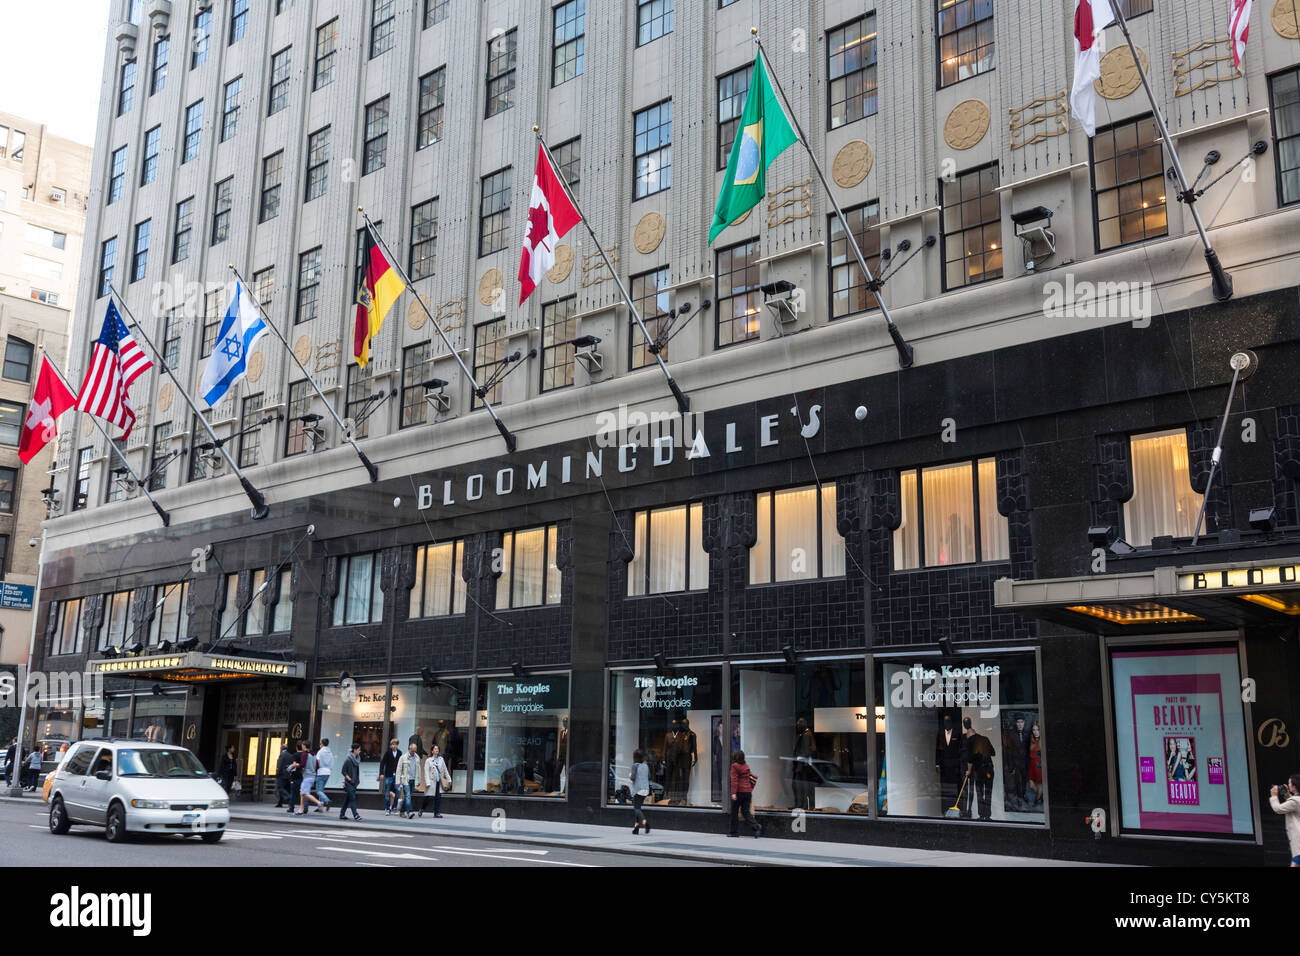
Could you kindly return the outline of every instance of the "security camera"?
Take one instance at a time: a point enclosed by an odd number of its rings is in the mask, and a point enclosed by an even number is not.
[[[28,543],[30,548],[36,548],[39,544],[39,538],[34,537],[30,538]]]

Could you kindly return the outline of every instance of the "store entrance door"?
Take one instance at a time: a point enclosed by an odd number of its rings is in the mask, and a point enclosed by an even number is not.
[[[283,742],[282,731],[273,728],[239,727],[226,730],[223,745],[230,744],[235,745],[238,764],[237,780],[241,783],[238,799],[260,802],[275,798],[275,783],[276,767]]]

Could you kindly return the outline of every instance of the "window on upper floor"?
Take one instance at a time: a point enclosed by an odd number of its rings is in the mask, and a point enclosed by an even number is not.
[[[210,10],[199,10],[195,13],[194,26],[190,36],[190,47],[191,51],[190,66],[191,71],[207,61],[210,39],[212,14]]]
[[[828,127],[834,129],[875,114],[878,110],[877,81],[877,43],[875,14],[869,14],[829,32],[827,36],[829,93],[828,102]]]
[[[269,317],[272,307],[275,283],[275,266],[269,266],[253,273],[251,286],[257,303],[262,309]]]
[[[34,353],[34,345],[24,340],[10,335],[6,341],[6,346],[3,365],[3,378],[23,382],[30,382]]]
[[[957,174],[953,180],[941,182],[942,207],[941,227],[944,256],[943,287],[945,291],[999,278],[1003,275],[1002,230],[998,167],[996,163]]]
[[[725,169],[729,161],[749,87],[749,83],[753,70],[752,65],[747,65],[718,78],[717,84],[717,127],[716,131],[717,151],[716,161],[718,169]]]
[[[308,139],[305,201],[309,202],[325,194],[328,187],[328,165],[330,145],[330,127],[326,127],[310,135]]]
[[[439,141],[442,137],[445,89],[445,67],[441,67],[421,77],[419,81],[419,92],[416,149],[421,150]]]
[[[543,305],[540,391],[544,392],[573,385],[575,348],[572,341],[577,335],[576,296],[571,296]]]
[[[155,426],[153,430],[146,479],[147,488],[151,491],[163,490],[166,486],[166,476],[167,468],[170,462],[168,455],[168,445],[172,432],[172,424],[168,422]]]
[[[903,471],[900,475],[901,522],[893,534],[893,569],[903,570],[1009,560],[1009,528],[1007,519],[997,512],[996,459],[991,458]]]
[[[216,184],[214,191],[211,235],[210,245],[214,246],[226,241],[229,237],[230,231],[230,222],[233,200],[233,176]]]
[[[160,142],[161,125],[149,129],[145,135],[141,176],[141,186],[147,185],[155,181],[157,177]]]
[[[318,298],[321,269],[321,246],[300,254],[295,315],[295,324],[314,320],[318,314]]]
[[[54,631],[49,644],[49,656],[57,656],[82,653],[85,648],[85,628],[88,622],[83,614],[84,598],[53,602],[50,613],[55,619]]]
[[[160,337],[161,349],[166,364],[171,368],[176,368],[180,358],[180,351],[183,328],[185,321],[182,308],[175,308],[167,312],[163,317]]]
[[[170,35],[162,35],[155,40],[153,45],[150,84],[150,96],[162,91],[165,87],[166,83],[170,49]]]
[[[230,20],[228,36],[228,45],[233,44],[242,38],[247,30],[249,0],[233,0],[230,11]]]
[[[1271,76],[1269,80],[1276,162],[1279,185],[1279,205],[1287,205],[1300,202],[1300,67]]]
[[[347,365],[344,418],[353,423],[353,437],[357,439],[368,438],[369,414],[374,407],[374,367],[373,362],[364,369],[355,364]]]
[[[866,279],[838,216],[832,215],[829,219],[828,275],[830,296],[830,316],[832,320],[878,308],[877,296],[867,288]],[[879,206],[876,200],[843,210],[851,232],[874,277],[881,272],[879,218]]]
[[[423,0],[423,29],[427,29],[434,25],[447,19],[450,0]]]
[[[131,631],[129,616],[131,601],[135,591],[119,591],[104,595],[103,618],[98,637],[97,650],[103,650],[109,647],[120,648],[124,646]]]
[[[674,0],[637,0],[637,46],[642,46],[672,32],[673,26]]]
[[[193,482],[209,477],[209,456],[214,453],[219,455],[215,448],[203,449],[202,445],[211,443],[211,439],[203,423],[212,424],[212,409],[204,410],[202,422],[198,415],[191,415],[187,460],[186,481]]]
[[[334,62],[338,43],[339,23],[336,18],[317,28],[316,33],[315,53],[313,77],[313,91],[319,90],[333,81]]]
[[[1152,118],[1148,115],[1098,130],[1090,144],[1096,218],[1095,227],[1098,252],[1168,234],[1165,169],[1162,146]]]
[[[13,514],[18,472],[16,468],[6,467],[0,467],[0,513]]]
[[[1195,524],[1204,498],[1191,487],[1187,437],[1185,429],[1172,429],[1158,432],[1132,436],[1130,442],[1133,495],[1124,505],[1124,541],[1135,547],[1149,546],[1155,537],[1191,538],[1195,532]]]
[[[426,392],[423,383],[431,380],[434,376],[433,348],[431,342],[423,342],[403,349],[402,358],[401,398],[402,400],[400,428],[426,423],[429,419],[430,408],[425,398]]]
[[[553,27],[552,86],[557,86],[582,74],[584,66],[585,26],[585,14],[586,0],[569,0],[553,8]]]
[[[151,220],[146,220],[137,224],[135,228],[130,282],[139,281],[145,277],[147,269],[151,230]]]
[[[194,196],[177,202],[175,212],[171,262],[174,264],[188,259],[193,217]]]
[[[581,177],[581,137],[576,137],[557,145],[550,150],[557,171],[562,178],[569,191],[576,199],[578,195],[578,187]]]
[[[672,105],[671,99],[634,113],[634,199],[639,199],[667,189],[671,187]]]
[[[369,56],[372,60],[393,48],[395,33],[395,19],[394,0],[371,0],[371,23]]]
[[[749,557],[749,585],[787,582],[845,575],[845,549],[844,539],[837,530],[836,515],[837,485],[832,482],[759,493],[756,497],[756,538]]]
[[[74,512],[85,509],[88,503],[91,478],[90,473],[94,453],[93,448],[88,447],[79,449],[77,459],[77,468],[73,490],[71,509]]]
[[[715,275],[715,286],[717,297],[715,320],[715,349],[759,338],[761,304],[760,293],[759,240],[754,238],[717,251]]]
[[[497,580],[496,601],[497,610],[560,604],[562,575],[557,566],[558,526],[554,524],[530,529],[504,532],[501,543],[501,575]]]
[[[708,555],[703,546],[703,504],[696,503],[638,511],[634,513],[632,543],[633,556],[628,565],[628,597],[645,595],[707,589],[709,576]]]
[[[486,116],[491,117],[505,111],[513,106],[516,74],[516,56],[517,30],[513,28],[508,31],[491,39],[488,44],[486,88]]]
[[[108,296],[112,285],[115,266],[117,238],[112,237],[103,241],[101,245],[100,264],[98,275],[98,297]]]
[[[107,194],[106,204],[111,204],[120,198],[123,191],[125,178],[127,147],[123,145],[112,152],[110,160],[110,176]]]
[[[204,309],[200,348],[200,357],[205,358],[212,354],[224,315],[222,304],[223,292],[219,289],[206,291],[204,298]]]
[[[486,400],[493,405],[499,404],[501,395],[501,384],[499,380],[489,387],[485,383],[500,371],[506,357],[505,319],[504,317],[478,324],[474,328],[473,374],[476,381],[486,388]],[[474,394],[471,399],[471,409],[481,408],[484,401]]]
[[[410,233],[408,273],[411,280],[416,281],[434,274],[436,262],[438,224],[438,197],[413,206]]]
[[[161,603],[154,611],[149,633],[149,645],[156,646],[165,642],[174,645],[189,638],[189,620],[188,601],[190,586],[189,580],[156,587],[154,600]]]
[[[1126,18],[1130,18],[1151,12],[1153,9],[1153,0],[1120,0],[1120,4],[1121,10]]]
[[[278,583],[277,598],[274,603],[268,602],[268,571],[258,568],[250,573],[249,601],[242,621],[242,637],[288,633],[292,626],[292,605],[291,592],[292,572],[288,569],[271,569],[272,583]]]
[[[381,577],[380,572],[381,555],[378,551],[338,558],[338,592],[334,600],[332,624],[338,626],[381,622],[383,615],[383,594],[380,584]]]
[[[182,160],[182,165],[196,158],[200,148],[203,117],[203,101],[201,100],[187,107],[185,117],[185,130]]]
[[[376,171],[385,165],[387,140],[389,124],[389,97],[386,96],[366,106],[363,154],[363,176]]]
[[[462,572],[464,544],[460,539],[415,547],[415,583],[410,592],[409,618],[413,619],[463,614],[466,609],[466,584]]]
[[[672,307],[672,294],[669,288],[669,270],[668,265],[631,277],[630,294],[640,316],[652,338],[657,339],[668,320],[667,313]],[[629,370],[639,369],[657,363],[644,334],[634,318],[629,315]],[[667,346],[660,352],[667,361]]]
[[[478,254],[480,258],[505,248],[509,233],[511,200],[511,169],[507,168],[483,177],[481,181],[481,193],[479,219],[479,239]]]
[[[289,457],[314,449],[307,432],[307,425],[302,418],[310,413],[312,398],[311,385],[306,379],[290,383],[287,406],[287,413],[285,455]]]
[[[291,59],[291,47],[287,47],[273,54],[271,61],[270,80],[268,103],[268,116],[274,115],[287,107],[292,64]]]
[[[226,83],[224,87],[223,108],[220,141],[224,142],[232,138],[237,130],[239,111],[239,98],[242,85],[242,75]]]
[[[262,171],[262,185],[259,206],[259,224],[273,219],[279,214],[283,169],[283,149],[263,158]]]
[[[130,111],[133,107],[137,65],[134,59],[123,61],[120,71],[119,92],[117,106],[117,116],[121,116]]]
[[[239,426],[240,434],[238,441],[237,460],[241,468],[249,468],[260,464],[261,433],[259,424],[263,405],[264,397],[261,393],[246,396],[242,401]]]
[[[994,69],[996,64],[995,53],[994,0],[937,0],[939,84],[941,88]]]
[[[26,223],[25,231],[27,242],[45,246],[59,250],[66,249],[67,234],[30,223]]]

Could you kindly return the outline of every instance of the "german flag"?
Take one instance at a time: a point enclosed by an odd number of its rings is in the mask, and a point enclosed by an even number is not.
[[[357,306],[354,329],[354,353],[359,367],[366,367],[370,357],[370,342],[379,332],[387,312],[406,287],[375,241],[371,230],[368,226],[365,233],[365,244],[361,260],[363,267],[356,299]]]

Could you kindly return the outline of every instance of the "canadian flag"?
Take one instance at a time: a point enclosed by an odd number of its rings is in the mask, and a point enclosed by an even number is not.
[[[65,411],[76,405],[77,397],[54,371],[48,361],[42,356],[42,362],[20,438],[19,457],[24,464],[29,463],[38,452],[57,435],[56,418]]]
[[[523,245],[519,275],[521,291],[520,301],[521,305],[541,281],[543,275],[555,265],[555,250],[558,242],[581,218],[548,160],[544,148],[539,143],[535,178],[532,188],[527,230]]]
[[[1232,0],[1232,8],[1230,14],[1230,32],[1232,47],[1234,68],[1240,69],[1244,58],[1248,37],[1250,18],[1253,0]]]
[[[1091,139],[1095,134],[1096,91],[1093,83],[1100,78],[1100,33],[1113,22],[1114,16],[1109,0],[1076,0],[1074,21],[1075,61],[1074,79],[1071,96],[1071,111]]]

